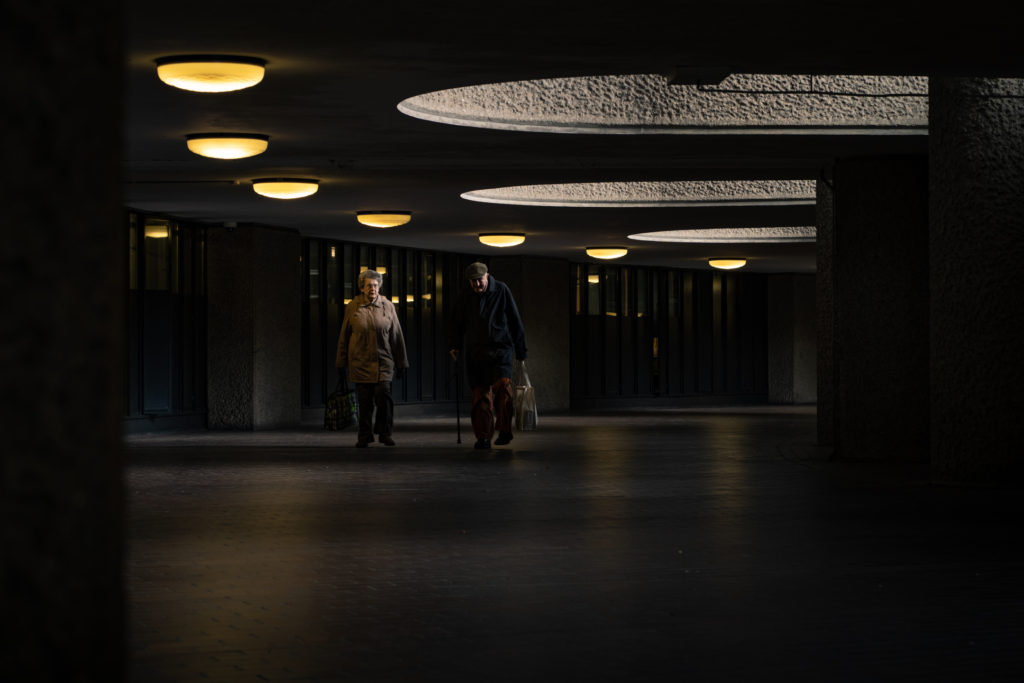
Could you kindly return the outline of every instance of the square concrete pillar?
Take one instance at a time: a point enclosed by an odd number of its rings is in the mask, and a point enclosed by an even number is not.
[[[210,227],[207,232],[208,362],[208,427],[212,429],[260,430],[299,426],[301,419],[301,300],[300,235],[294,231],[256,226]]]
[[[1024,145],[1024,79],[933,78],[930,85],[929,143],[931,302],[931,430],[933,477],[940,481],[989,484],[1018,483],[1024,473],[1020,426],[1024,409],[1024,372],[1019,331],[1024,323]]]
[[[528,351],[527,370],[532,383],[536,388],[539,415],[542,421],[544,412],[568,412],[570,405],[570,313],[565,293],[570,291],[570,266],[567,261],[555,259],[508,257],[489,258],[489,270],[498,280],[506,283],[511,289],[524,322]]]
[[[832,445],[839,459],[925,461],[928,457],[928,210],[927,159],[923,156],[839,159],[829,178],[819,182],[818,268],[819,390],[819,445]]]

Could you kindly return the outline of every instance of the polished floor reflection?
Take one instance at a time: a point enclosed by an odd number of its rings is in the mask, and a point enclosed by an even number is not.
[[[404,418],[398,406],[394,448],[354,449],[355,434],[304,429],[261,433],[200,432],[127,436],[129,680],[141,683],[169,681],[730,681],[1024,681],[1024,556],[1014,515],[1021,491],[931,486],[925,466],[834,463],[814,445],[815,413],[807,407],[664,410],[544,417],[537,432],[519,433],[509,448],[474,452],[465,419],[459,445],[454,418]]]

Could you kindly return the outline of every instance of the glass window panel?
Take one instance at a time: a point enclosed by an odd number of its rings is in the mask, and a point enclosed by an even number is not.
[[[357,288],[357,278],[358,274],[353,272],[353,246],[347,243],[343,248],[343,266],[342,279],[343,289],[342,306],[347,305],[354,297],[358,293]]]
[[[587,286],[587,297],[588,315],[596,316],[601,315],[601,274],[599,266],[592,265],[588,267]]]
[[[128,252],[128,270],[129,290],[138,290],[138,218],[137,214],[131,213],[129,217]]]
[[[170,222],[166,220],[147,218],[144,221],[144,255],[145,289],[153,291],[168,291],[170,282],[170,274],[169,270],[170,262],[169,252],[170,246]]]
[[[180,229],[178,223],[170,223],[170,243],[168,249],[169,252],[170,264],[169,282],[172,293],[178,294],[180,290],[181,270],[180,266],[181,258],[181,254]]]
[[[193,250],[193,230],[189,229],[185,229],[180,231],[181,249],[182,256],[181,261],[181,268],[182,272],[181,281],[182,293],[186,295],[192,294],[193,290],[194,257]]]
[[[636,316],[639,318],[647,317],[648,313],[647,298],[648,285],[647,278],[648,280],[647,272],[642,269],[638,269],[636,273],[636,289],[637,293],[636,304]]]
[[[616,269],[612,267],[606,267],[603,277],[605,301],[604,311],[606,316],[611,317],[617,317],[619,312],[618,301],[618,274]]]
[[[197,252],[196,253],[196,268],[195,289],[197,294],[201,296],[205,296],[206,273],[205,250],[205,238],[206,234],[204,228],[197,228],[195,232]]]

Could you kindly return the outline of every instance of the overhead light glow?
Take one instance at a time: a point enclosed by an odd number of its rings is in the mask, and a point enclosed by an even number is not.
[[[254,191],[263,196],[280,199],[291,199],[305,197],[317,193],[319,180],[313,179],[285,178],[264,178],[252,180]]]
[[[408,223],[411,219],[411,213],[407,211],[360,211],[356,213],[357,221],[364,225],[379,228],[390,228],[402,225]]]
[[[187,146],[189,150],[198,155],[205,157],[221,159],[239,159],[258,155],[267,150],[269,137],[265,135],[230,133],[205,133],[186,136]]]
[[[169,224],[166,222],[147,222],[144,231],[144,235],[146,238],[157,239],[165,239],[169,237]]]
[[[592,274],[588,275],[588,283],[591,284],[599,284],[600,280],[600,276],[596,274]]]
[[[627,254],[628,250],[626,248],[618,247],[587,247],[586,250],[587,255],[599,259],[614,259],[619,258]]]
[[[484,233],[478,235],[479,241],[487,246],[500,247],[510,247],[522,244],[525,240],[525,234],[519,233]]]
[[[746,263],[746,259],[710,259],[708,262],[711,267],[719,269],[724,269],[728,270],[742,268]]]
[[[234,91],[254,86],[264,78],[266,61],[258,58],[216,55],[184,55],[160,58],[156,60],[158,77],[165,83],[178,88],[197,92],[214,93]]]

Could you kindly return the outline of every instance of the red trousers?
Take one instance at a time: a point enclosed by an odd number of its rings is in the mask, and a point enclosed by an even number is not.
[[[471,412],[471,419],[474,432],[477,439],[490,439],[493,435],[496,428],[498,432],[512,432],[513,402],[513,390],[510,378],[501,378],[491,386],[473,387],[473,398]]]

